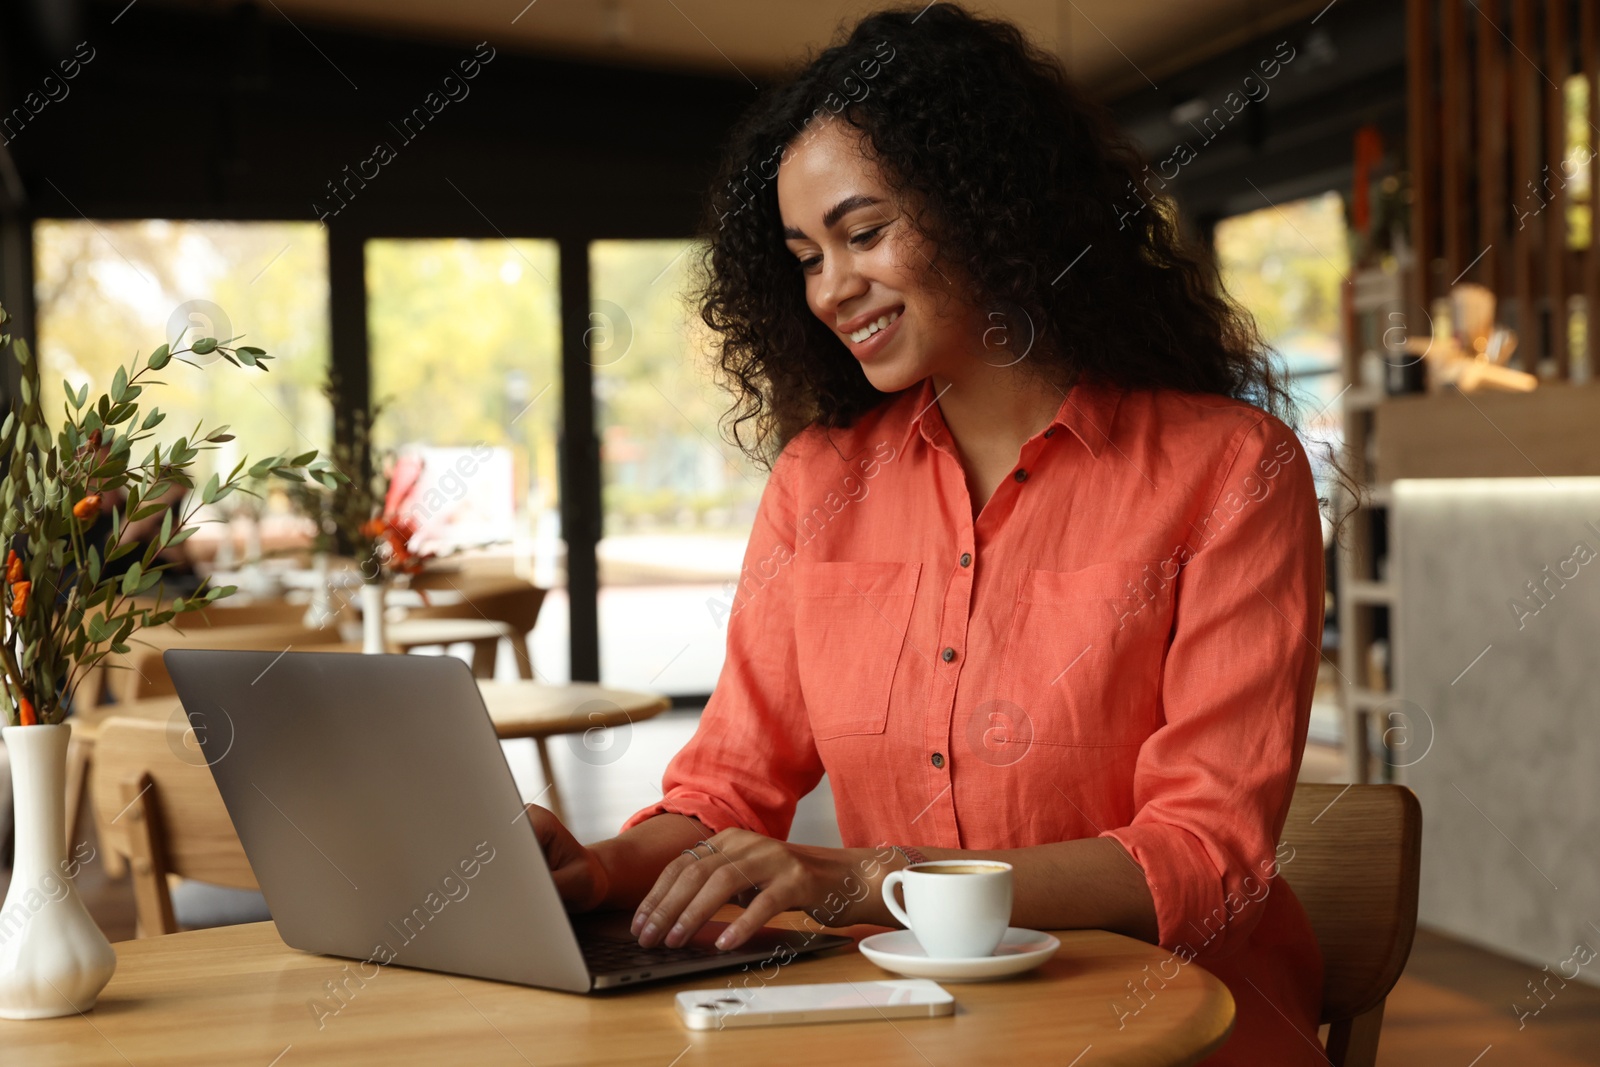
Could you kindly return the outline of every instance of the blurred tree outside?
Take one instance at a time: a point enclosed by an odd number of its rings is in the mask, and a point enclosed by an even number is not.
[[[702,323],[687,294],[700,244],[678,240],[657,241],[600,241],[590,244],[590,260],[595,306],[591,316],[590,341],[602,430],[607,536],[636,532],[711,534],[741,542],[747,537],[766,477],[724,434],[724,417],[732,400],[717,383],[712,364],[714,349],[709,329]]]
[[[200,368],[173,363],[160,376],[164,384],[145,401],[167,414],[156,435],[164,444],[191,433],[198,420],[214,427],[228,423],[237,439],[199,458],[197,473],[202,479],[220,467],[224,475],[242,457],[327,448],[331,438],[331,413],[320,391],[329,359],[326,243],[321,227],[315,223],[148,220],[106,221],[45,219],[35,223],[35,288],[43,398],[47,410],[60,410],[65,400],[61,380],[96,391],[107,389],[117,367],[163,343],[206,336],[236,337],[273,355],[270,372],[234,367],[217,358]],[[271,509],[287,518],[287,499],[274,493]],[[220,535],[217,528],[202,526],[196,542]]]
[[[1215,228],[1215,248],[1225,291],[1253,316],[1262,337],[1289,379],[1301,420],[1300,435],[1314,446],[1308,451],[1322,492],[1327,492],[1332,476],[1325,463],[1328,444],[1337,452],[1343,445],[1342,410],[1336,401],[1346,386],[1342,372],[1341,291],[1349,269],[1345,214],[1340,194],[1331,192],[1223,219]]]
[[[518,538],[535,536],[539,522],[553,523],[559,497],[557,434],[561,406],[558,247],[551,241],[450,239],[372,240],[365,247],[373,399],[386,405],[374,427],[374,439],[383,448],[485,448],[509,455],[510,486],[499,478],[505,464],[474,465],[465,477],[464,502],[484,512],[510,510]],[[446,461],[453,452],[436,452],[428,462]]]

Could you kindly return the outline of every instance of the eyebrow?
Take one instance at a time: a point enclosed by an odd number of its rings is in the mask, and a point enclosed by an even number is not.
[[[863,194],[856,194],[842,199],[825,213],[822,220],[824,229],[830,229],[846,214],[861,207],[879,204],[881,199]],[[785,240],[807,239],[805,233],[796,227],[788,226],[783,231]]]

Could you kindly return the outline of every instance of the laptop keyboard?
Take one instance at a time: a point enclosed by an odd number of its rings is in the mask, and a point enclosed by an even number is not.
[[[692,943],[677,947],[662,946],[651,948],[640,947],[637,942],[605,939],[581,939],[580,947],[588,967],[595,973],[608,973],[635,969],[657,965],[695,960],[729,954],[713,945]]]

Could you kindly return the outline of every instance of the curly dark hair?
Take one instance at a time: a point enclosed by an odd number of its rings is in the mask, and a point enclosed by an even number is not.
[[[858,130],[894,192],[917,209],[916,225],[939,249],[978,307],[1020,312],[1032,325],[1039,356],[1018,366],[1065,389],[1080,377],[1134,389],[1166,388],[1238,397],[1295,425],[1293,402],[1251,316],[1225,294],[1208,257],[1190,249],[1167,205],[1132,207],[1146,163],[1108,111],[1067,78],[1057,61],[1008,22],[977,16],[950,2],[925,8],[884,9],[860,20],[843,43],[828,47],[779,87],[766,91],[733,127],[702,223],[705,241],[689,297],[720,341],[714,371],[736,401],[723,420],[734,444],[767,469],[787,442],[810,424],[844,427],[891,396],[875,390],[850,352],[807,307],[802,269],[783,241],[776,186],[777,164],[814,118],[836,114]]]

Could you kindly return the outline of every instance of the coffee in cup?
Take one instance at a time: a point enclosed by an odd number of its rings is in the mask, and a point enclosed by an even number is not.
[[[982,860],[939,860],[917,864],[886,875],[882,890],[886,907],[912,933],[930,958],[961,959],[991,956],[1009,927],[1012,909],[1012,865],[1003,862]],[[896,885],[904,892],[904,908],[896,897]]]

